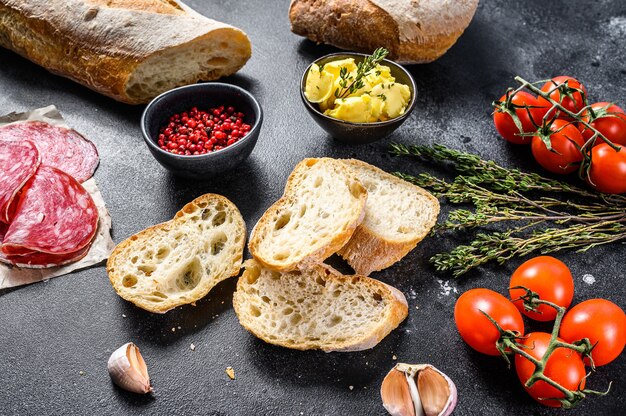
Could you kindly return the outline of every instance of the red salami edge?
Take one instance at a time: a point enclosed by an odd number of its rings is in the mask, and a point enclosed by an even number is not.
[[[22,268],[44,268],[57,267],[78,261],[87,255],[91,247],[92,242],[86,247],[75,253],[72,253],[60,255],[55,255],[48,253],[35,252],[23,255],[12,255],[6,256],[0,250],[0,262],[15,266]]]
[[[99,155],[95,144],[74,129],[58,126],[42,121],[26,121],[0,126],[0,141],[29,141],[39,145],[42,163],[59,169],[67,173],[81,183],[92,177],[99,163]],[[80,156],[68,159],[64,152],[69,152]]]
[[[98,210],[90,194],[72,177],[60,170],[49,166],[42,165],[39,169],[37,173],[25,187],[20,197],[13,222],[10,224],[5,236],[5,240],[2,245],[1,250],[5,256],[27,255],[31,255],[33,251],[40,253],[48,253],[54,255],[60,255],[76,253],[85,247],[90,245],[97,232],[98,220]],[[19,243],[15,242],[13,237],[18,233],[23,240],[24,227],[28,227],[32,222],[33,212],[27,212],[24,218],[21,217],[31,204],[37,204],[41,198],[49,197],[45,194],[41,195],[34,194],[34,192],[41,192],[40,187],[46,183],[36,183],[43,180],[38,175],[58,175],[65,180],[76,190],[82,190],[83,196],[87,196],[85,210],[90,209],[92,212],[89,219],[91,228],[90,235],[83,238],[81,242],[73,249],[68,251],[47,249],[33,245],[33,241],[46,241],[38,236],[35,240],[34,236],[27,235],[32,243]],[[41,222],[44,219],[49,220],[43,212],[38,212],[36,216],[42,216]],[[33,232],[30,229],[28,233]],[[52,245],[51,241],[48,245]]]
[[[0,222],[9,223],[11,219],[15,206],[13,203],[17,196],[24,186],[35,174],[41,162],[41,155],[36,145],[28,140],[19,144],[28,147],[36,152],[36,161],[32,164],[23,168],[28,170],[28,175],[23,177],[23,179],[14,190],[4,206],[0,206]],[[20,162],[24,162],[23,155],[19,159]]]

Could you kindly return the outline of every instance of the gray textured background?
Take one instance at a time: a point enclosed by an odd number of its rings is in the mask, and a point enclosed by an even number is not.
[[[0,414],[82,414],[357,415],[384,414],[378,391],[383,377],[394,364],[393,355],[406,362],[427,362],[436,365],[456,382],[460,398],[456,414],[560,414],[537,405],[523,391],[515,375],[500,359],[481,356],[466,347],[457,335],[452,316],[457,295],[472,287],[488,287],[503,293],[513,270],[523,261],[517,259],[502,267],[489,266],[459,281],[434,272],[427,262],[429,256],[451,246],[452,240],[428,239],[394,268],[372,275],[401,289],[410,301],[410,317],[377,347],[369,351],[347,354],[292,351],[264,344],[239,327],[231,302],[235,279],[222,283],[194,307],[183,307],[162,316],[148,314],[117,297],[102,266],[19,289],[0,292]],[[491,122],[489,102],[501,95],[517,73],[532,81],[566,73],[583,79],[593,100],[626,104],[626,1],[482,1],[470,28],[444,57],[432,64],[410,67],[419,88],[418,105],[408,121],[388,140],[357,148],[335,143],[318,128],[305,112],[298,94],[299,77],[310,61],[336,49],[315,45],[290,33],[287,15],[288,1],[194,1],[188,2],[200,12],[245,29],[253,42],[253,57],[240,73],[226,80],[250,90],[260,101],[267,115],[256,150],[238,170],[202,184],[175,179],[154,162],[140,136],[139,119],[142,109],[117,103],[67,80],[56,76],[6,50],[0,50],[0,114],[56,104],[71,125],[95,142],[103,159],[95,175],[112,216],[116,243],[147,226],[169,219],[183,204],[208,191],[223,194],[237,204],[250,228],[270,204],[279,197],[288,174],[300,159],[313,156],[357,157],[388,170],[418,172],[425,168],[407,160],[391,158],[385,154],[389,141],[409,143],[444,143],[508,165],[537,171],[527,148],[510,146],[498,138]],[[557,255],[571,266],[576,285],[575,303],[594,297],[605,297],[626,308],[623,244],[579,253],[565,253]],[[140,345],[152,377],[156,393],[143,397],[128,394],[111,385],[105,364],[113,349],[130,340]],[[611,379],[615,388],[608,397],[592,399],[569,414],[608,415],[626,413],[626,354],[591,377],[589,386],[602,390]],[[230,365],[236,370],[237,379],[231,382],[223,371]],[[597,281],[592,285],[583,284],[582,275],[592,273]],[[441,286],[447,282],[453,289],[447,296]]]

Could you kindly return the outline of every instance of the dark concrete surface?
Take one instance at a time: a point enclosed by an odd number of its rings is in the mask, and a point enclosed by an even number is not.
[[[503,293],[513,270],[523,261],[516,259],[503,266],[488,266],[457,281],[448,275],[436,274],[427,259],[452,243],[441,239],[428,239],[396,266],[373,276],[401,289],[408,298],[411,313],[405,322],[373,350],[346,354],[293,351],[268,345],[250,335],[238,324],[231,302],[235,279],[222,283],[195,306],[182,307],[162,316],[149,314],[120,299],[112,289],[103,266],[13,290],[0,292],[0,415],[111,415],[116,414],[239,415],[385,415],[379,396],[380,381],[396,361],[432,363],[450,376],[460,390],[456,415],[545,415],[565,413],[541,407],[526,395],[515,376],[500,359],[481,356],[464,345],[454,328],[453,309],[456,298],[467,289],[485,286]],[[140,135],[139,120],[142,109],[114,102],[68,80],[56,76],[6,50],[0,50],[0,114],[56,104],[69,123],[96,143],[102,158],[96,177],[112,217],[116,243],[147,226],[169,219],[183,204],[208,191],[225,195],[238,205],[250,229],[270,203],[279,197],[289,172],[298,161],[309,156],[357,157],[388,170],[417,172],[428,167],[385,155],[389,142],[442,143],[512,166],[537,170],[526,148],[509,146],[498,138],[491,122],[489,102],[501,95],[516,73],[534,81],[565,73],[583,79],[593,100],[626,104],[626,1],[482,1],[469,29],[446,55],[433,64],[410,67],[419,91],[417,107],[407,122],[388,140],[360,147],[341,145],[328,138],[307,115],[297,91],[301,73],[311,60],[336,49],[313,44],[290,33],[287,15],[288,1],[192,1],[188,2],[200,12],[243,28],[253,41],[253,57],[239,74],[225,80],[247,89],[260,100],[266,115],[259,142],[251,157],[237,170],[203,183],[175,179],[153,160]],[[624,261],[626,246],[615,245],[586,252],[557,254],[573,271],[576,287],[575,303],[594,297],[605,297],[626,308]],[[139,344],[149,367],[156,392],[143,398],[120,390],[111,383],[105,365],[111,351],[129,340]],[[626,413],[626,354],[593,375],[588,386],[602,390],[612,380],[615,387],[607,397],[590,399],[569,415],[617,415]],[[230,365],[238,378],[232,382],[223,371]],[[582,282],[584,273],[596,276],[593,286]],[[446,295],[445,282],[453,289]]]

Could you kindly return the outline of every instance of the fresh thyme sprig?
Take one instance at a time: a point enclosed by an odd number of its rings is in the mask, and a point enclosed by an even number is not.
[[[626,240],[626,197],[621,195],[605,195],[585,190],[556,180],[545,178],[537,174],[504,168],[492,161],[486,161],[475,155],[451,149],[441,145],[427,146],[407,146],[393,143],[391,153],[400,156],[414,156],[423,160],[451,165],[459,174],[450,182],[426,173],[415,176],[395,172],[398,177],[426,188],[453,204],[472,204],[475,210],[461,209],[452,210],[446,220],[437,225],[435,232],[480,228],[499,223],[516,224],[503,231],[479,232],[469,244],[458,246],[449,252],[437,254],[430,259],[437,270],[452,272],[454,276],[459,276],[474,268],[494,260],[501,264],[514,257],[527,255],[534,252],[549,253],[567,249],[577,249],[582,252],[596,246]],[[548,228],[538,228],[547,224]]]
[[[355,92],[364,87],[364,83],[363,78],[365,77],[388,55],[389,51],[384,48],[377,48],[372,55],[368,56],[361,62],[357,63],[357,71],[354,76],[349,73],[346,67],[341,68],[339,82],[341,89],[336,89],[334,93],[336,98],[343,98]]]
[[[455,150],[442,145],[424,146],[391,144],[391,153],[398,156],[411,156],[420,157],[437,162],[450,162],[458,172],[471,174],[470,178],[472,182],[488,184],[496,191],[507,191],[511,190],[524,191],[541,191],[551,193],[566,193],[601,201],[605,203],[623,206],[626,202],[626,196],[602,194],[585,190],[581,188],[556,180],[543,177],[535,173],[529,173],[514,169],[505,168],[492,161],[485,161],[476,155]]]

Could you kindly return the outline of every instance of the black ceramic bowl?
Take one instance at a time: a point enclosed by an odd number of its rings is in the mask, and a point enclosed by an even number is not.
[[[263,116],[261,107],[255,98],[245,90],[234,85],[213,82],[189,85],[171,90],[160,95],[149,103],[143,113],[141,120],[141,127],[144,139],[151,153],[160,164],[176,175],[196,179],[206,179],[231,169],[238,165],[250,155],[257,141],[262,123]],[[160,148],[157,143],[160,128],[167,123],[170,117],[174,114],[187,111],[193,107],[203,110],[221,105],[232,106],[245,114],[244,121],[252,126],[248,134],[235,143],[220,150],[202,155],[178,155],[167,152]]]
[[[304,94],[307,74],[313,64],[321,65],[332,61],[350,58],[354,58],[356,63],[361,62],[368,55],[357,53],[335,53],[319,58],[307,67],[302,77],[301,82],[300,94],[305,107],[319,126],[337,140],[349,144],[363,144],[370,143],[388,136],[396,130],[408,117],[415,105],[417,92],[414,80],[408,71],[400,65],[385,59],[381,64],[389,67],[397,82],[408,85],[411,92],[411,98],[403,115],[387,121],[366,123],[357,123],[340,120],[323,114],[317,104],[309,102]]]

